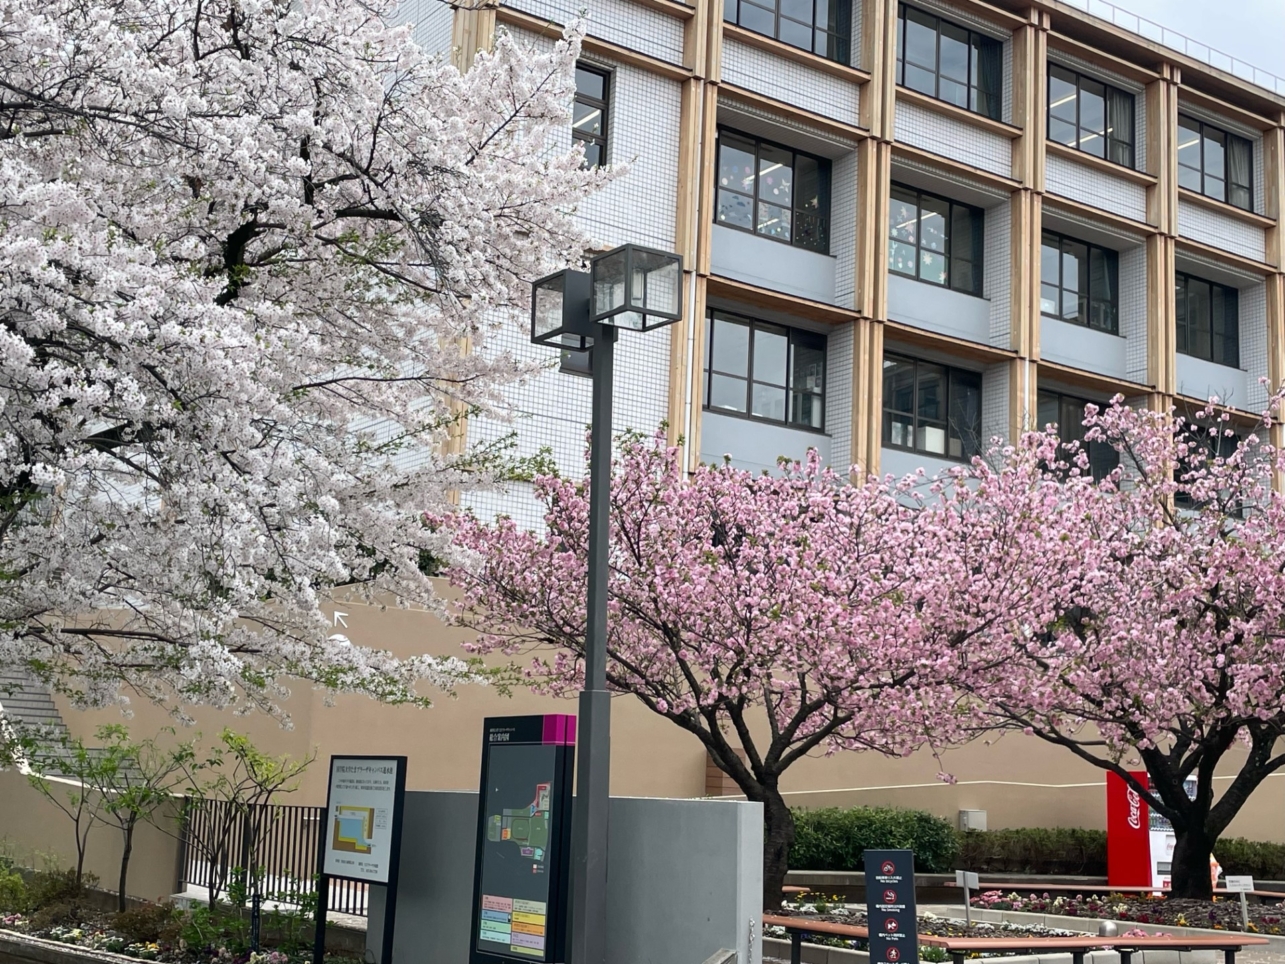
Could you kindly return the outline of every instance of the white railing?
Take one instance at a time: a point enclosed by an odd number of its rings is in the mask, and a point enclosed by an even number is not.
[[[1106,0],[1062,0],[1067,4],[1147,39],[1163,45],[1201,62],[1281,96],[1285,96],[1285,79],[1193,39],[1153,21],[1130,12]]]

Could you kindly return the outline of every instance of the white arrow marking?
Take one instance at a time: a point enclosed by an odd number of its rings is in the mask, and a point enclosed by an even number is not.
[[[333,616],[334,626],[340,626],[347,628],[346,622],[344,618],[349,614],[335,610]]]

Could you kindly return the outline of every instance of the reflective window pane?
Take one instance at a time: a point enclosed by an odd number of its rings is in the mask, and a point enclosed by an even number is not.
[[[769,329],[758,325],[754,332],[753,355],[753,376],[755,380],[783,386],[786,382],[788,347],[788,335],[784,329]]]
[[[935,72],[937,49],[937,18],[913,8],[906,8],[905,25],[905,45],[904,54],[907,65],[915,65]]]
[[[760,384],[755,382],[752,389],[752,397],[751,414],[758,417],[778,421],[785,421],[786,413],[786,399],[787,395],[786,388]]]
[[[969,80],[969,31],[944,21],[940,25],[939,52],[939,71],[942,78],[953,80],[966,87]]]
[[[715,373],[710,375],[710,399],[709,404],[711,408],[734,412],[742,413],[746,412],[747,396],[747,381]]]
[[[1062,120],[1073,127],[1077,124],[1076,83],[1076,73],[1054,65],[1049,69],[1049,113],[1051,118]]]
[[[716,317],[714,324],[711,366],[713,370],[744,377],[748,374],[749,358],[750,327],[746,324]]]

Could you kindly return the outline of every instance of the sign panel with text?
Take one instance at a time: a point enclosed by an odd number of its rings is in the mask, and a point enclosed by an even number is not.
[[[917,918],[913,852],[909,850],[865,850],[864,856],[870,964],[918,964]]]
[[[323,874],[371,883],[389,884],[393,877],[394,855],[400,845],[400,831],[405,782],[406,757],[332,756],[323,829]]]
[[[472,964],[497,964],[504,961],[560,962],[565,960],[565,923],[568,905],[572,787],[576,717],[560,715],[490,718],[484,722],[471,949]]]

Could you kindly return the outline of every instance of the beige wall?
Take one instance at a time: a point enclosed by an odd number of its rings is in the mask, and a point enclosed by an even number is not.
[[[28,783],[27,777],[15,771],[0,771],[0,844],[21,862],[40,868],[48,861],[62,868],[75,868],[76,848],[72,821]],[[179,871],[178,862],[179,849],[173,811],[157,816],[157,823],[171,832],[164,832],[156,826],[141,824],[135,829],[127,888],[127,896],[154,900],[175,893]],[[89,832],[84,869],[98,876],[100,888],[115,891],[118,883],[123,842],[121,832],[115,827],[98,824]],[[51,786],[53,793],[65,801],[69,784],[54,782]]]
[[[990,828],[1025,826],[1105,826],[1103,772],[1034,738],[1011,734],[947,752],[940,762],[926,751],[900,760],[869,753],[818,754],[794,765],[782,781],[791,803],[807,806],[897,805],[927,809],[953,821],[961,808],[987,810]],[[250,733],[261,749],[298,757],[315,748],[319,757],[297,793],[282,802],[324,804],[327,756],[342,753],[387,753],[408,755],[408,786],[414,789],[475,789],[478,783],[481,722],[487,716],[576,711],[575,701],[538,697],[520,689],[507,698],[487,687],[463,687],[456,698],[442,697],[431,710],[384,706],[359,696],[339,696],[328,706],[324,695],[301,683],[286,704],[294,725],[289,731],[263,715],[237,716],[231,713],[196,709],[197,728],[210,738],[225,726]],[[644,709],[632,696],[613,699],[612,792],[621,795],[689,797],[704,793],[706,753],[696,739]],[[342,603],[346,632],[355,642],[405,655],[422,652],[467,655],[460,647],[464,632],[446,627],[429,613]],[[1285,775],[1267,780],[1232,825],[1230,834],[1285,842]],[[88,737],[96,725],[121,719],[116,710],[77,713],[60,703],[72,731]],[[172,722],[162,708],[135,705],[131,731],[141,736]],[[943,767],[960,781],[950,786],[935,778]],[[1235,772],[1230,763],[1221,772]],[[1233,764],[1239,750],[1228,755]]]

